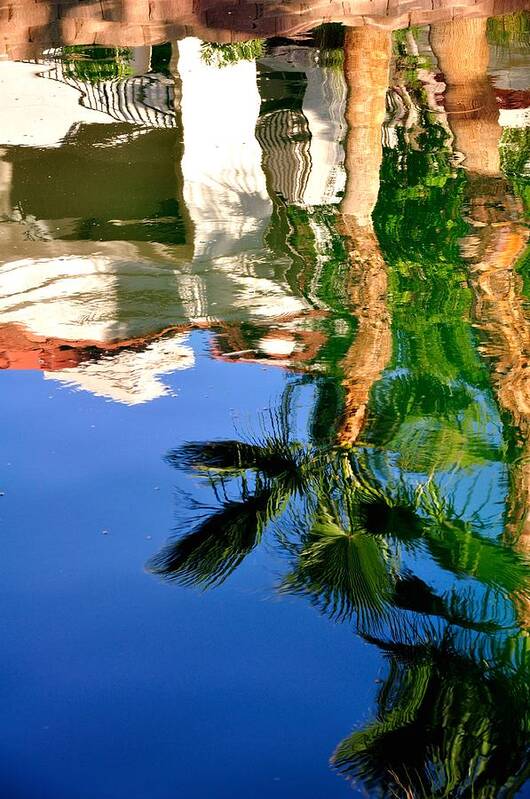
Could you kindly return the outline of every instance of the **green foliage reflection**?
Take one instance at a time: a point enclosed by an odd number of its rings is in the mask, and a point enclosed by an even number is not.
[[[350,777],[360,777],[372,796],[427,797],[431,798],[470,797],[489,799],[513,797],[529,776],[526,753],[529,724],[528,652],[525,639],[524,666],[520,668],[505,668],[505,663],[492,667],[477,664],[455,651],[452,631],[435,644],[388,645],[378,642],[387,655],[388,675],[378,695],[378,716],[372,724],[341,742],[334,753],[332,761],[336,768]]]
[[[244,61],[252,61],[264,54],[264,40],[260,39],[253,39],[247,41],[228,43],[203,42],[201,45],[201,56],[203,60],[207,65],[221,68]]]
[[[131,51],[126,48],[112,48],[97,46],[72,45],[63,47],[61,51],[61,58],[65,75],[83,81],[91,83],[128,77],[133,72],[130,65],[131,57]]]
[[[348,625],[383,653],[388,669],[378,694],[376,719],[342,740],[331,759],[335,768],[348,778],[360,781],[373,797],[472,797],[479,799],[514,796],[528,775],[530,570],[524,556],[509,546],[487,518],[494,504],[485,487],[476,492],[477,480],[489,471],[500,484],[505,473],[505,442],[487,368],[479,357],[472,313],[473,299],[460,247],[469,230],[464,218],[470,188],[464,172],[455,163],[449,133],[428,110],[421,109],[416,132],[396,128],[397,146],[384,150],[379,198],[373,222],[388,270],[388,303],[394,343],[392,361],[372,391],[368,421],[362,432],[363,443],[345,450],[333,445],[333,426],[325,415],[328,436],[316,435],[308,445],[292,439],[286,419],[271,419],[271,432],[253,440],[193,443],[170,454],[171,464],[206,478],[215,501],[210,508],[192,506],[192,520],[150,565],[162,579],[205,588],[221,585],[265,541],[288,563],[277,590],[301,597],[334,622]],[[348,249],[336,235],[324,258],[317,251],[315,225],[333,228],[334,211],[278,208],[278,238],[287,244],[295,266],[289,279],[303,275],[305,294],[324,307],[332,320],[346,322],[350,344],[357,330],[347,294]],[[520,180],[526,165],[526,138],[505,139],[504,171]],[[327,375],[333,386],[343,379],[344,340],[337,346],[331,327]],[[496,488],[495,503],[505,502],[503,487]],[[484,492],[479,503],[472,494]]]
[[[376,721],[342,741],[333,756],[333,765],[347,777],[361,780],[374,796],[484,797],[511,796],[526,774],[526,738],[528,731],[528,638],[521,634],[517,620],[518,608],[530,601],[528,564],[508,547],[483,532],[479,515],[464,517],[431,480],[413,485],[378,465],[369,450],[314,449],[290,440],[282,425],[275,422],[272,434],[249,442],[226,441],[187,445],[168,456],[171,463],[208,479],[217,502],[190,530],[186,529],[150,565],[164,579],[205,588],[221,584],[265,537],[288,556],[290,566],[279,587],[281,592],[303,596],[332,620],[353,623],[357,631],[386,654],[389,670],[379,695]],[[416,557],[428,558],[443,574],[455,577],[449,589],[446,580],[429,582],[413,572]]]

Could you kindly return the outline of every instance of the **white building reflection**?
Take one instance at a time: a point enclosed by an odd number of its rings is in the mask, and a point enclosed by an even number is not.
[[[233,360],[266,360],[293,368],[308,368],[325,342],[317,321],[328,309],[318,297],[319,272],[325,259],[327,233],[311,210],[340,203],[345,187],[344,158],[346,86],[341,68],[322,66],[311,47],[278,46],[256,61],[241,61],[221,68],[203,61],[200,40],[189,38],[174,44],[169,75],[150,71],[150,48],[133,49],[131,74],[94,83],[79,78],[50,55],[48,63],[0,63],[0,98],[4,112],[0,145],[0,367],[42,369],[47,376],[129,405],[147,401],[168,392],[161,375],[193,366],[194,360],[186,336],[192,328],[213,329],[212,355]],[[306,212],[315,264],[313,274],[299,275],[288,246],[274,247],[270,240],[279,207],[297,206]],[[383,132],[385,146],[393,146],[396,125],[413,130],[418,113],[397,83],[388,94],[388,120]],[[420,76],[433,110],[444,124],[440,79],[425,37],[411,42],[427,64]],[[517,76],[518,86],[508,86],[500,123],[517,125],[526,111]],[[510,69],[499,52],[493,56],[500,91]]]
[[[313,311],[312,303],[286,279],[290,259],[271,252],[265,241],[273,210],[274,191],[263,168],[264,154],[255,135],[261,108],[255,61],[245,61],[221,68],[204,63],[199,39],[186,39],[176,44],[172,61],[174,109],[167,109],[167,78],[160,77],[163,92],[152,88],[158,76],[133,76],[93,84],[83,83],[52,60],[47,64],[1,64],[0,91],[10,122],[0,134],[3,151],[0,193],[4,223],[0,226],[0,348],[4,367],[42,369],[49,376],[125,403],[143,402],[165,392],[156,375],[194,364],[183,337],[186,329],[230,324],[233,339],[235,325],[262,324],[248,353],[288,365],[297,350],[310,348],[304,317]],[[341,158],[337,124],[344,91],[339,79],[338,99],[329,98],[329,77],[310,62],[298,66],[309,73],[305,111],[314,128],[309,175],[299,201],[330,201],[330,174],[340,168]],[[335,120],[326,126],[318,116],[318,110],[334,109]],[[141,95],[147,107],[141,109],[137,89],[141,79],[152,90]],[[284,69],[282,57],[269,59],[268,68]],[[234,352],[214,346],[214,352],[232,359]],[[157,336],[170,329],[176,338],[173,347],[167,334],[157,342]],[[296,148],[291,140],[290,158],[296,162]]]

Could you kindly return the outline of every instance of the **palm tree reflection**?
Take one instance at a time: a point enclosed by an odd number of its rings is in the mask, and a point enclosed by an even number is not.
[[[521,649],[522,665],[513,665],[508,656],[498,652],[495,664],[476,662],[458,651],[457,633],[450,629],[439,641],[395,644],[379,640],[375,641],[385,654],[388,666],[387,676],[378,693],[376,720],[363,729],[355,732],[339,744],[332,757],[332,764],[345,775],[362,780],[372,796],[427,797],[478,797],[482,799],[513,797],[528,778],[530,769],[527,756],[529,689],[526,638]]]
[[[529,593],[528,569],[516,552],[483,534],[478,518],[464,521],[431,481],[411,488],[399,479],[381,479],[367,450],[311,449],[290,441],[285,433],[260,442],[212,442],[185,446],[168,457],[173,464],[208,476],[219,505],[153,560],[152,569],[165,579],[204,588],[222,583],[267,534],[278,549],[290,555],[290,567],[279,587],[282,592],[301,595],[336,622],[352,621],[357,632],[381,649],[388,663],[388,673],[379,692],[377,719],[339,744],[331,763],[346,776],[361,780],[375,796],[497,797],[503,785],[509,797],[526,776],[526,734],[528,726],[528,637],[520,632],[513,603]],[[411,570],[415,555],[424,553],[445,572],[460,578],[448,589],[437,589]]]
[[[431,480],[411,486],[400,477],[393,477],[389,468],[383,477],[367,449],[346,450],[339,448],[316,449],[290,441],[286,432],[281,436],[270,435],[262,444],[226,441],[186,445],[170,454],[170,463],[208,477],[217,503],[210,507],[192,503],[192,509],[200,518],[151,562],[151,569],[166,579],[205,588],[222,583],[269,532],[277,547],[291,555],[291,569],[282,582],[280,590],[305,595],[333,620],[355,619],[360,629],[369,630],[372,623],[388,619],[389,612],[397,607],[437,616],[468,627],[477,621],[463,616],[464,602],[460,602],[453,589],[438,596],[403,564],[403,555],[421,551],[445,572],[478,581],[482,588],[510,599],[529,591],[526,564],[520,556],[481,532],[479,518],[463,519]]]
[[[389,362],[392,351],[391,323],[387,300],[387,267],[374,231],[372,217],[379,193],[382,156],[381,128],[385,117],[385,101],[388,88],[392,48],[390,32],[366,27],[346,29],[344,45],[344,73],[347,89],[345,116],[347,131],[345,146],[346,185],[341,205],[338,226],[344,238],[349,260],[347,290],[350,307],[357,321],[357,334],[343,361],[345,399],[343,416],[339,424],[338,439],[341,445],[350,446],[356,443],[366,422],[368,401],[372,388]]]
[[[205,473],[209,476],[217,504],[213,507],[203,506],[190,499],[191,510],[198,520],[193,523],[192,529],[170,544],[152,560],[150,569],[165,578],[185,584],[208,588],[221,583],[236,569],[261,540],[266,527],[283,512],[293,496],[301,489],[310,454],[289,445],[287,439],[270,437],[261,444],[236,441],[224,441],[185,445],[168,456],[168,461],[177,467],[182,465],[193,471]],[[239,484],[235,498],[228,496],[228,481]]]
[[[455,202],[444,210],[454,232],[445,243],[448,257],[440,257],[440,224],[436,228],[436,240],[424,259],[434,277],[423,305],[413,318],[402,299],[411,285],[416,290],[414,266],[419,259],[396,245],[396,226],[388,225],[395,252],[406,253],[394,269],[392,318],[401,335],[395,338],[405,355],[399,366],[380,379],[391,352],[384,226],[379,218],[377,242],[370,218],[375,200],[351,192],[341,211],[353,278],[358,270],[366,285],[353,306],[366,309],[364,350],[362,316],[357,339],[345,361],[345,416],[334,443],[327,445],[303,444],[293,439],[286,416],[271,417],[262,436],[250,441],[225,441],[188,444],[170,454],[169,461],[210,481],[213,506],[191,505],[196,519],[149,564],[163,579],[207,589],[222,584],[265,538],[287,559],[288,567],[278,586],[280,592],[303,597],[331,620],[347,624],[383,653],[388,671],[378,692],[376,719],[343,740],[332,755],[332,765],[347,778],[361,781],[372,797],[472,797],[479,799],[514,796],[530,775],[528,754],[530,645],[524,608],[530,602],[530,576],[524,550],[516,550],[501,536],[493,538],[481,510],[466,510],[461,494],[473,491],[468,469],[500,463],[504,457],[485,430],[492,422],[483,416],[476,395],[488,392],[463,308],[469,303],[457,254],[461,228],[462,180],[451,171],[446,180]],[[450,65],[452,32],[440,29],[434,40]],[[358,434],[366,425],[366,405],[371,389],[373,412],[362,446]],[[374,344],[378,354],[372,370],[362,371]],[[470,126],[462,123],[455,134],[461,145]],[[369,213],[364,219],[352,204],[358,200]],[[411,435],[411,419],[417,435],[427,434],[421,443]],[[354,140],[355,123],[349,119],[350,146]],[[357,382],[365,387],[362,400],[355,394]],[[435,296],[436,278],[440,278],[444,291]],[[451,473],[459,478],[451,490]]]

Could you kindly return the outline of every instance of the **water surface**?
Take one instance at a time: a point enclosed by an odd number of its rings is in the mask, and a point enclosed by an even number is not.
[[[296,36],[224,44],[188,35],[154,46],[44,43],[39,52],[0,63],[0,269],[1,490],[3,627],[1,784],[6,797],[33,799],[260,797],[529,797],[530,451],[529,317],[530,21],[525,12],[508,16],[457,19],[401,29],[330,24]]]

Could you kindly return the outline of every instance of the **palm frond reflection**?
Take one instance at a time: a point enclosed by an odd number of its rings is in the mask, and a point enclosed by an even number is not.
[[[515,795],[528,776],[526,752],[528,731],[528,703],[527,658],[523,668],[507,670],[505,660],[496,666],[474,662],[456,650],[450,633],[435,644],[422,643],[408,646],[389,646],[380,641],[376,642],[386,653],[388,672],[377,698],[378,711],[375,721],[342,741],[333,754],[332,763],[344,776],[361,780],[373,796],[455,797],[479,797],[485,799]]]
[[[522,631],[516,605],[529,599],[529,569],[523,558],[501,540],[489,538],[476,514],[458,514],[457,505],[431,478],[414,484],[367,448],[305,447],[283,435],[256,440],[189,444],[169,455],[169,462],[208,479],[217,502],[211,509],[194,508],[204,515],[154,559],[150,568],[165,579],[209,589],[222,583],[267,536],[275,548],[288,557],[289,568],[280,583],[279,592],[303,597],[334,622],[350,623],[366,642],[378,647],[387,662],[387,673],[378,693],[376,718],[343,740],[332,755],[331,765],[347,778],[361,782],[373,797],[511,797],[528,776],[526,745],[530,722],[527,674],[530,663],[529,637]],[[424,558],[450,580],[428,580],[414,568]]]
[[[191,530],[169,544],[153,558],[149,565],[150,570],[166,579],[178,581],[183,585],[194,585],[205,588],[212,587],[221,583],[236,569],[260,541],[263,530],[267,522],[270,502],[274,499],[270,490],[265,488],[238,501],[225,500],[223,504],[209,513],[205,509],[201,509],[205,514],[194,526]]]
[[[334,621],[354,621],[359,630],[370,633],[403,611],[471,630],[492,631],[495,627],[490,617],[498,595],[514,603],[527,598],[530,591],[526,562],[519,554],[481,530],[480,521],[472,514],[465,519],[431,477],[411,484],[393,468],[389,456],[382,462],[367,448],[348,449],[305,446],[284,436],[269,435],[262,440],[189,443],[169,454],[168,462],[207,479],[215,501],[210,508],[191,502],[192,518],[189,525],[150,562],[150,569],[164,579],[208,589],[222,583],[267,536],[275,548],[289,557],[289,569],[279,585],[280,592],[303,596]],[[437,591],[413,572],[413,560],[419,553],[444,572],[466,581],[460,591]],[[478,599],[485,605],[479,614]]]

